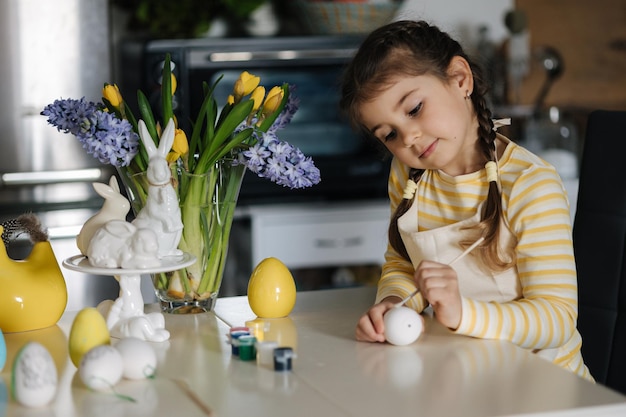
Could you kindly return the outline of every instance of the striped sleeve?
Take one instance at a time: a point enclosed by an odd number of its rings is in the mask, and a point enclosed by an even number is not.
[[[529,166],[521,172],[502,172],[503,201],[506,201],[505,214],[513,231],[518,238],[517,251],[517,266],[522,288],[522,298],[508,303],[481,302],[463,297],[463,311],[461,323],[456,332],[476,337],[508,340],[522,347],[530,349],[546,349],[560,347],[570,340],[576,331],[577,305],[577,287],[570,214],[564,187],[554,168],[543,164]],[[520,166],[525,162],[528,166],[528,161],[519,161]],[[513,157],[511,164],[517,163]]]
[[[385,254],[385,263],[383,264],[381,277],[378,283],[376,302],[377,303],[390,296],[396,296],[402,298],[406,297],[416,289],[413,277],[415,270],[412,264],[400,255],[388,244],[387,250]],[[398,205],[402,200],[403,191],[408,178],[408,168],[400,163],[394,158],[391,165],[388,189],[391,206],[391,213],[394,213]],[[406,304],[420,312],[427,306],[427,304],[421,294],[419,294]]]

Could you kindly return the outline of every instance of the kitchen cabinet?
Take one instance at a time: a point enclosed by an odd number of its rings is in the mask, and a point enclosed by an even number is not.
[[[238,206],[231,233],[228,256],[222,285],[220,289],[220,297],[246,294],[248,281],[253,270],[266,257],[274,257],[282,261],[290,270],[296,282],[298,290],[308,290],[359,285],[374,285],[379,278],[387,243],[387,230],[390,213],[389,202],[384,199],[369,199],[338,202],[296,203]]]
[[[374,201],[327,204],[321,205],[299,204],[256,206],[250,207],[248,212],[251,222],[252,262],[253,266],[268,257],[277,257],[290,268],[301,268],[369,264],[382,264],[387,243],[387,230],[390,214],[389,203],[383,199]]]

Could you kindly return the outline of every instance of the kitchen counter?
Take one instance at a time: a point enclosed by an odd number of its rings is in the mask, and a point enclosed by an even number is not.
[[[267,320],[255,319],[245,296],[220,298],[213,313],[193,315],[165,315],[166,327],[171,333],[170,341],[153,345],[157,350],[159,363],[156,377],[151,380],[133,381],[123,380],[114,387],[117,393],[135,398],[135,403],[110,394],[92,392],[84,387],[67,355],[67,336],[76,312],[66,312],[57,325],[40,331],[6,335],[9,357],[27,340],[38,340],[50,349],[60,370],[60,388],[55,402],[43,409],[27,409],[10,400],[7,407],[8,416],[117,416],[241,416],[250,415],[273,416],[439,416],[504,416],[515,415],[560,416],[626,416],[626,397],[600,385],[590,383],[507,342],[480,340],[452,334],[426,313],[426,332],[413,344],[406,346],[364,343],[353,340],[355,323],[373,300],[375,289],[371,287],[298,292],[296,306],[287,318]],[[226,336],[230,326],[241,326],[247,323],[263,333],[264,338],[295,349],[292,371],[276,372],[269,366],[242,360],[232,354]],[[1,380],[8,388],[10,381],[10,362],[6,364]],[[155,310],[157,305],[147,305],[146,310]]]

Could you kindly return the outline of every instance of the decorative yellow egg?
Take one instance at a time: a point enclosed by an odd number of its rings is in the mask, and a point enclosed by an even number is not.
[[[271,257],[265,259],[258,264],[253,271],[248,284],[248,301],[251,309],[258,317],[265,318],[275,318],[286,317],[292,310],[295,305],[296,299],[296,289],[295,282],[291,273],[287,267],[278,259]]]
[[[110,344],[110,334],[104,318],[96,308],[88,307],[79,311],[72,324],[69,337],[69,354],[73,364],[78,367],[84,354],[93,348],[100,345]]]

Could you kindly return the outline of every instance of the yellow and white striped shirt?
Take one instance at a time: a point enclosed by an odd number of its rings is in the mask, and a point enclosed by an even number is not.
[[[480,338],[507,340],[523,348],[536,351],[556,348],[556,357],[551,358],[554,362],[586,378],[591,378],[580,353],[581,338],[576,328],[577,312],[577,278],[573,250],[570,211],[562,181],[553,167],[525,149],[499,135],[508,144],[498,164],[498,170],[502,193],[502,206],[505,219],[517,239],[516,254],[518,272],[522,290],[522,298],[503,303],[475,300],[462,296],[462,318],[457,333]],[[485,169],[477,172],[453,177],[439,171],[426,170],[419,182],[416,192],[419,216],[418,231],[430,230],[461,221],[474,215],[478,207],[486,198],[488,191]],[[404,297],[415,287],[413,281],[414,267],[389,246],[378,287],[377,302],[390,295]],[[389,193],[392,213],[402,199],[403,190],[408,177],[408,167],[393,159],[389,181]],[[422,296],[414,298],[412,305],[420,312],[427,306]]]

